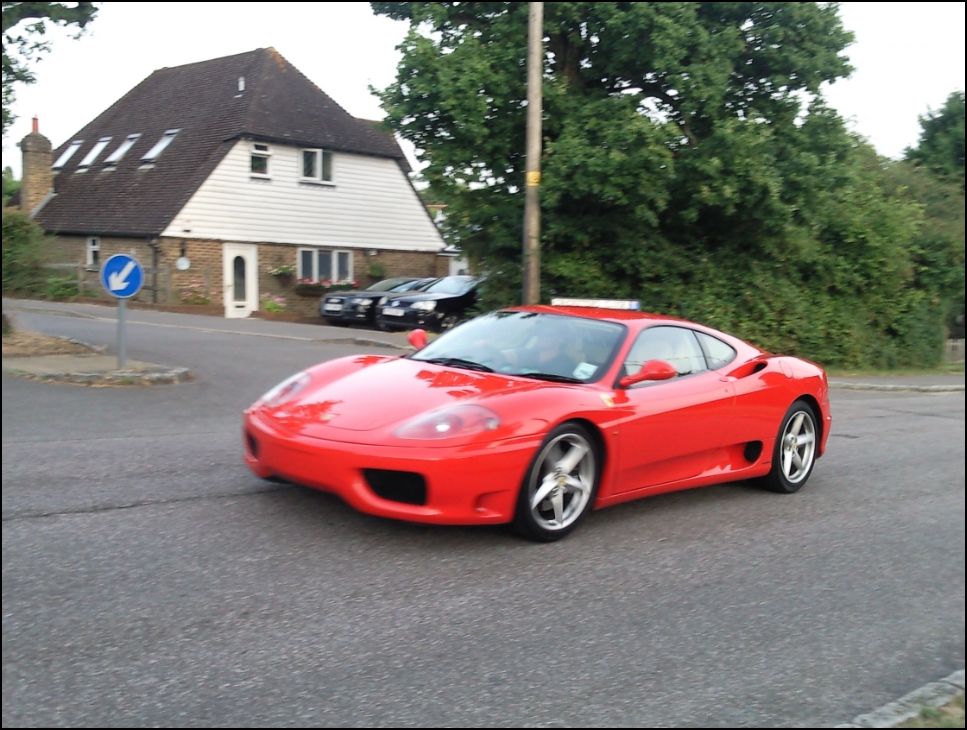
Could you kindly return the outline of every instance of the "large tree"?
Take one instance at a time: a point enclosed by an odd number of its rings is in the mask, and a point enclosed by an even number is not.
[[[954,180],[958,180],[963,190],[965,171],[965,92],[959,91],[950,94],[943,107],[920,118],[921,134],[917,147],[907,150],[907,158],[925,167],[935,174]]]
[[[889,187],[874,151],[847,132],[841,119],[823,103],[819,86],[850,73],[844,50],[853,37],[841,25],[836,4],[796,3],[557,2],[544,4],[543,295],[636,297],[649,309],[682,314],[730,328],[763,344],[834,362],[891,364],[938,353],[939,334],[931,322],[928,335],[914,333],[911,322],[930,308],[930,295],[917,287],[907,243],[923,220],[920,210]],[[523,201],[527,3],[371,3],[376,12],[410,22],[396,82],[380,93],[391,126],[421,149],[428,164],[423,172],[435,196],[447,204],[446,233],[506,286],[499,304],[517,297]]]
[[[2,90],[2,128],[4,136],[15,118],[9,110],[15,99],[14,83],[30,84],[36,80],[29,66],[38,60],[41,54],[49,51],[50,43],[45,37],[51,24],[64,27],[76,26],[79,34],[96,15],[97,9],[93,2],[63,3],[33,2],[2,2],[3,43]]]

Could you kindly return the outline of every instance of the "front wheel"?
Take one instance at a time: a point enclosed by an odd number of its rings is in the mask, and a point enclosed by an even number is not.
[[[786,413],[779,430],[777,440],[774,448],[771,472],[761,480],[763,486],[773,491],[787,494],[796,492],[806,483],[814,467],[817,451],[818,433],[816,417],[814,411],[805,401],[797,400]]]
[[[597,490],[600,472],[600,455],[594,439],[586,427],[576,423],[567,423],[553,430],[543,442],[532,462],[520,491],[513,525],[518,534],[533,540],[548,542],[560,539],[572,531],[591,509]]]
[[[458,325],[462,321],[459,315],[455,313],[449,313],[442,318],[439,325],[440,331],[443,332],[447,331]]]

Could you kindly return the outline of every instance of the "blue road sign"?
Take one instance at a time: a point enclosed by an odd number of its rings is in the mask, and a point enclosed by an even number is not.
[[[132,256],[125,254],[117,254],[110,257],[104,264],[101,269],[100,277],[102,285],[109,294],[120,299],[126,299],[134,296],[140,291],[144,280],[144,270],[140,263]]]

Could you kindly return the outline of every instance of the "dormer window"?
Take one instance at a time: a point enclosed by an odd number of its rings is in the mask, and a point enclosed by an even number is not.
[[[141,137],[141,133],[129,134],[126,139],[120,145],[105,161],[105,166],[116,166],[117,164],[137,141]]]
[[[164,150],[171,144],[175,137],[180,131],[180,129],[170,129],[165,131],[164,135],[158,141],[142,158],[142,162],[149,163],[154,163]]]
[[[302,181],[308,181],[326,183],[332,183],[332,154],[329,150],[315,149],[302,149]]]
[[[64,167],[67,163],[82,145],[84,140],[75,140],[64,151],[56,161],[53,166],[53,169],[58,170]]]
[[[80,172],[89,168],[109,143],[112,138],[110,136],[100,138],[94,146],[82,160],[77,167]]]
[[[271,150],[269,144],[257,143],[253,143],[251,148],[250,165],[250,172],[253,177],[269,177],[269,161],[271,154]]]

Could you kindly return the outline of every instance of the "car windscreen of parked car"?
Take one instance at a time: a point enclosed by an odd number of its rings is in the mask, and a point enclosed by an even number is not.
[[[478,281],[476,278],[467,276],[451,276],[440,279],[431,286],[424,290],[427,293],[458,295],[462,295],[471,289]]]
[[[377,282],[368,287],[366,291],[380,292],[383,291],[404,291],[408,290],[408,286],[419,280],[415,280],[409,277],[395,277]]]

